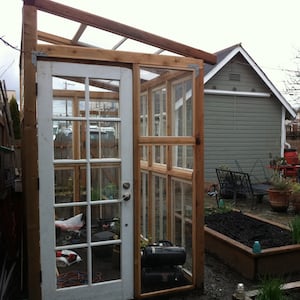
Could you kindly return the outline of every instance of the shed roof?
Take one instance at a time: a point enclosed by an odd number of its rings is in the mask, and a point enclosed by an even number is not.
[[[49,0],[24,0],[24,4],[36,6],[38,13],[38,33],[37,31],[38,40],[43,42],[60,45],[79,46],[115,50],[123,50],[135,52],[147,52],[148,48],[154,54],[159,54],[164,51],[177,55],[201,59],[205,62],[214,64],[217,61],[215,55],[154,34],[90,13]],[[144,49],[141,51],[136,49]]]
[[[295,118],[296,116],[296,112],[285,98],[279,91],[253,59],[243,47],[240,43],[221,50],[215,53],[217,57],[217,64],[213,65],[205,64],[204,71],[204,84],[206,83],[218,72],[228,63],[230,62],[232,58],[239,54],[241,54],[270,90],[276,97],[281,103],[292,117]]]

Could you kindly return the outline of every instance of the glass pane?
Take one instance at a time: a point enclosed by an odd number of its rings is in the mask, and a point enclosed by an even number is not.
[[[120,133],[119,122],[99,122],[97,123],[93,122],[94,125],[90,125],[90,152],[91,158],[120,158],[119,149]]]
[[[70,168],[66,169],[60,169],[54,170],[55,182],[55,203],[60,203],[73,202],[74,194],[74,185],[73,187],[74,179],[74,169]]]
[[[141,172],[141,234],[142,234],[144,238],[149,239],[152,235],[149,234],[148,229],[149,220],[148,222],[149,213],[148,215],[149,204],[148,185],[148,174],[143,172],[142,174]]]
[[[121,245],[105,245],[101,246],[96,246],[92,247],[93,262],[92,267],[92,277],[93,275],[92,281],[93,283],[102,282],[106,281],[119,279],[121,278],[120,265],[120,253]],[[99,238],[102,239],[102,237]]]
[[[54,225],[55,223],[56,242],[56,246],[72,245],[73,244],[84,243],[87,241],[86,232],[86,219],[85,221],[86,213],[86,207],[79,207],[68,206],[64,207],[55,207],[55,218]]]
[[[54,153],[54,159],[72,159],[73,157],[73,130],[72,122],[70,121],[53,121],[53,131]]]
[[[178,136],[193,136],[193,109],[192,98],[193,94],[192,85],[192,79],[183,79],[173,84],[172,94],[173,106],[173,135]]]
[[[91,239],[92,241],[93,265],[93,282],[94,282],[101,277],[101,281],[120,279],[120,248],[121,246],[120,241],[116,244],[109,244],[108,241],[115,241],[119,240],[121,236],[120,227],[120,203],[107,203],[109,204],[97,205],[92,205],[92,218],[93,230]],[[101,243],[105,243],[105,245],[101,245]]]
[[[69,117],[73,116],[73,102],[72,98],[57,98],[53,99],[52,107],[53,111],[53,117]]]
[[[173,164],[176,168],[177,167],[192,169],[193,167],[193,147],[191,146],[176,146],[172,147],[173,151]]]
[[[121,208],[120,203],[107,203],[103,204],[97,205],[92,205],[91,207],[92,225],[94,229],[93,232],[96,233],[100,232],[107,231],[113,234],[112,236],[115,240],[121,238],[120,225],[120,214]]]
[[[89,104],[89,110],[90,118],[103,118],[108,117],[106,118],[115,117],[119,117],[119,101],[117,97],[118,95],[119,94],[115,93],[114,94],[116,98],[117,99],[113,99],[105,98],[105,94],[113,94],[113,93],[104,93],[100,95],[103,95],[104,99],[99,98],[93,99],[95,98],[91,98]],[[90,96],[93,97],[93,95],[97,96],[97,93],[90,92]],[[112,97],[113,95],[109,96]]]
[[[119,184],[120,180],[120,167],[106,167],[92,166],[91,171],[91,200],[103,200],[120,199],[120,188]]]
[[[175,226],[174,233],[175,241],[176,245],[180,245],[186,249],[186,256],[187,254],[186,262],[184,266],[186,268],[191,272],[192,270],[192,185],[189,183],[176,180],[172,180],[172,192],[174,200],[174,222]]]
[[[71,202],[86,201],[86,167],[79,165],[74,165],[76,166],[65,168],[58,168],[54,170],[55,182],[55,203],[64,203]]]
[[[166,159],[167,155],[166,150],[167,149],[166,146],[154,146],[153,148],[154,152],[154,156],[153,158],[155,163],[166,164]]]
[[[57,284],[57,288],[60,289],[70,287],[86,285],[88,284],[87,265],[87,248],[76,248],[71,250],[56,250],[56,262]]]
[[[153,183],[154,187],[153,189],[154,193],[153,197],[154,203],[153,212],[154,220],[153,241],[165,240],[167,238],[166,235],[167,231],[166,224],[166,214],[167,210],[166,203],[166,182],[165,178],[158,176],[153,176]]]
[[[155,136],[166,136],[166,91],[165,87],[161,87],[160,89],[154,91],[152,96],[153,102],[153,117],[152,124],[153,122],[152,135]]]
[[[140,135],[143,136],[148,136],[148,99],[146,94],[145,94],[141,96],[140,101]]]

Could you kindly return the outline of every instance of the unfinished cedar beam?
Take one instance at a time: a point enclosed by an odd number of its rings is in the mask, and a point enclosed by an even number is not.
[[[77,43],[85,30],[87,27],[87,25],[83,24],[81,24],[78,30],[74,36],[72,40],[72,44],[77,44]]]
[[[62,37],[47,33],[42,31],[38,31],[37,34],[37,39],[42,41],[54,44],[67,45],[72,45],[72,40],[67,39]]]
[[[35,5],[39,10],[65,18],[100,29],[132,39],[140,42],[185,56],[192,57],[199,59],[203,59],[205,63],[216,64],[216,56],[213,54],[176,42],[130,26],[117,22],[67,6],[47,0],[35,0]]]
[[[37,40],[43,41],[49,43],[59,45],[74,45],[84,47],[96,47],[91,45],[84,43],[80,42],[76,42],[76,43],[69,39],[64,38],[59,36],[41,31],[37,31]]]
[[[28,299],[41,299],[40,280],[40,272],[39,215],[38,173],[38,157],[37,138],[36,115],[36,69],[32,61],[32,51],[36,51],[36,38],[37,16],[36,7],[29,5],[24,5],[23,10],[23,24],[23,57],[24,87],[23,95],[24,97],[24,113],[22,143],[22,162],[23,174],[27,174],[23,178],[26,221],[27,255],[28,265],[27,263]]]
[[[156,66],[159,64],[162,68],[172,66],[172,68],[183,68],[187,69],[192,64],[199,65],[199,60],[189,57],[181,57],[179,60],[177,56],[160,55],[156,55],[144,53],[137,53],[122,51],[106,50],[98,48],[90,48],[75,46],[49,45],[37,45],[37,51],[41,53],[45,56],[49,58],[53,58],[66,60],[70,59],[81,60],[87,60],[104,61],[108,62],[129,64],[136,63],[141,64],[145,66]]]

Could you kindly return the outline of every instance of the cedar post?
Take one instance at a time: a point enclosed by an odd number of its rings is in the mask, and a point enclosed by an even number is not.
[[[36,116],[36,67],[32,60],[32,53],[36,50],[37,38],[37,11],[33,1],[24,0],[23,13],[23,52],[22,54],[23,58],[24,86],[23,95],[24,99],[23,118],[22,153],[23,179],[25,206],[26,234],[27,240],[27,274],[28,299],[35,300],[41,299],[40,278],[40,259],[39,236],[39,209],[38,186],[38,165],[37,167],[38,158]]]

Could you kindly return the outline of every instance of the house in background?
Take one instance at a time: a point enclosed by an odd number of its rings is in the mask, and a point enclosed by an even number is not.
[[[240,43],[216,53],[217,57],[217,65],[205,65],[204,88],[204,112],[205,162],[205,182],[216,182],[216,174],[215,169],[221,166],[226,166],[233,170],[247,172],[253,177],[253,181],[263,181],[270,177],[270,171],[267,167],[271,156],[276,157],[282,156],[286,142],[285,125],[286,118],[296,118],[296,113],[290,105],[247,52]]]

